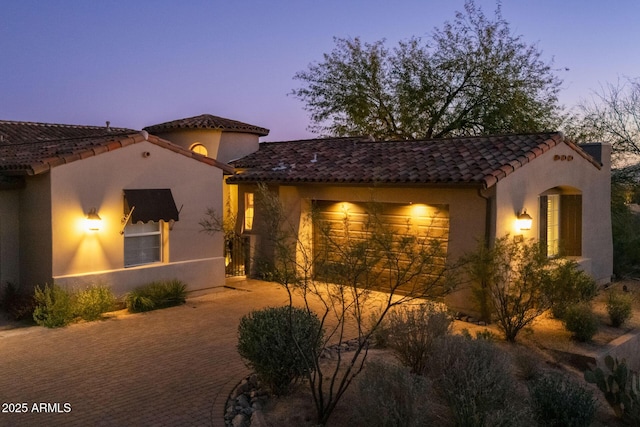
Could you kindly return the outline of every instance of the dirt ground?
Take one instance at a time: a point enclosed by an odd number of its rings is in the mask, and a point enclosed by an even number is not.
[[[532,326],[521,332],[517,343],[511,344],[502,341],[500,332],[496,325],[482,326],[459,321],[454,322],[454,331],[459,332],[466,328],[472,335],[479,331],[489,330],[495,334],[498,345],[506,350],[515,359],[519,353],[525,353],[534,358],[542,369],[559,370],[573,376],[577,379],[583,381],[583,372],[564,355],[573,353],[580,354],[598,352],[604,346],[622,335],[640,327],[640,280],[627,280],[614,283],[601,290],[593,302],[593,307],[601,322],[598,332],[590,343],[580,343],[571,339],[571,334],[565,329],[563,324],[546,313],[535,321]],[[315,414],[308,384],[302,382],[291,396],[280,398],[271,398],[264,409],[265,420],[270,427],[286,425],[307,426],[314,426]],[[616,291],[623,292],[623,286],[634,296],[634,308],[632,318],[620,328],[610,327],[606,309],[606,303],[609,292]],[[338,427],[355,426],[353,406],[357,399],[352,385],[332,415],[329,426]],[[621,425],[597,388],[584,382],[587,386],[592,388],[599,401],[598,411],[593,425],[597,427]],[[391,362],[395,358],[388,349],[374,349],[369,352],[369,359],[385,359]],[[521,378],[519,388],[526,399],[526,381]],[[447,409],[443,409],[443,417]],[[514,362],[513,370],[517,369]],[[331,361],[324,361],[329,365]]]

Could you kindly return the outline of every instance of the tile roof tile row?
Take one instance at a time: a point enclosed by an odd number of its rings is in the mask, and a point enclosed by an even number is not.
[[[131,129],[35,123],[29,122],[0,121],[0,175],[34,175],[49,171],[51,168],[114,150],[144,141],[147,141],[180,154],[220,168],[227,173],[233,173],[233,167],[175,145],[170,142],[149,134],[145,131],[139,132]]]
[[[268,129],[233,120],[207,114],[203,114],[198,116],[180,119],[167,122],[146,127],[143,129],[151,133],[160,133],[164,131],[179,129],[219,129],[225,131],[250,133],[262,136],[268,135],[269,131]]]
[[[533,160],[556,145],[565,143],[599,169],[600,164],[557,131],[544,133],[456,138],[415,141],[385,141],[375,142],[365,138],[333,138],[267,143],[261,143],[258,151],[232,163],[239,173],[227,180],[231,183],[254,182],[302,183],[397,184],[434,184],[479,185],[488,188],[514,171]]]

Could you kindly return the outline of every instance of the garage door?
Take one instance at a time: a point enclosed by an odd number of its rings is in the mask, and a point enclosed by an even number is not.
[[[374,271],[363,271],[362,275],[369,275],[366,280],[376,283],[375,288],[383,290],[391,284],[399,281],[394,277],[389,277],[399,271],[404,272],[416,265],[416,254],[434,242],[438,243],[439,249],[430,268],[420,272],[421,277],[416,277],[414,283],[431,279],[425,276],[437,276],[445,263],[449,231],[449,213],[447,205],[404,204],[380,203],[355,203],[324,201],[314,201],[314,210],[316,217],[314,225],[314,249],[317,268],[318,272],[326,271],[328,275],[336,273],[336,269],[350,268],[344,264],[354,265],[355,261],[345,259],[351,254],[359,252],[361,256],[370,256],[369,265],[375,265]],[[370,237],[380,229],[384,232],[394,253],[398,267],[394,269],[385,268],[383,259],[376,259],[381,253],[372,248]],[[416,285],[407,283],[406,287]]]

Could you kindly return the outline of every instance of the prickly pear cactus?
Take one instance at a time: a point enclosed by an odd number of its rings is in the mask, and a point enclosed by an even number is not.
[[[638,373],[628,370],[625,360],[619,361],[609,355],[604,358],[605,365],[609,372],[605,374],[601,368],[597,367],[585,371],[584,377],[587,382],[594,384],[602,391],[608,403],[614,411],[617,417],[633,422],[640,420],[640,380]]]

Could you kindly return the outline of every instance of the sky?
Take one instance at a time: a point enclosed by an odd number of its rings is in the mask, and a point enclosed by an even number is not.
[[[334,49],[334,38],[360,37],[365,43],[385,39],[389,48],[413,36],[428,38],[434,29],[455,18],[455,12],[463,9],[464,0],[113,0],[0,0],[0,119],[23,121],[103,126],[108,119],[113,127],[137,128],[207,113],[271,129],[264,141],[274,141],[313,138],[304,104],[289,93],[302,84],[292,77]],[[544,61],[551,61],[563,83],[559,101],[568,109],[606,85],[627,77],[640,77],[640,3],[636,0],[502,0],[502,14],[516,34],[542,51]],[[493,16],[496,1],[476,0],[487,16]]]

